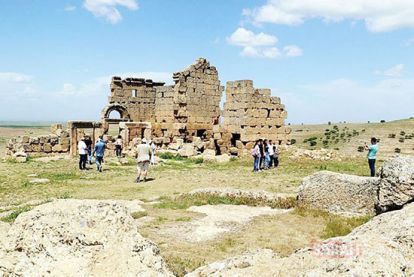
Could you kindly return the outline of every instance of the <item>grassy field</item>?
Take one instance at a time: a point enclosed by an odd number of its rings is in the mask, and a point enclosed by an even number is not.
[[[226,164],[203,163],[198,160],[167,160],[159,165],[151,168],[150,177],[151,181],[138,184],[134,183],[136,171],[134,160],[125,165],[120,165],[115,158],[107,158],[103,173],[97,172],[92,165],[90,170],[78,171],[77,159],[42,162],[33,159],[23,164],[4,161],[0,162],[0,213],[4,212],[3,221],[12,222],[19,214],[31,208],[31,201],[48,201],[53,198],[110,199],[143,200],[146,211],[132,215],[140,222],[139,232],[157,243],[171,268],[180,276],[201,265],[238,254],[250,249],[261,248],[271,248],[284,257],[299,248],[309,246],[311,242],[349,233],[353,229],[370,218],[345,218],[318,211],[312,211],[295,208],[294,212],[272,216],[260,216],[236,232],[226,234],[214,240],[195,244],[183,241],[163,231],[199,218],[200,214],[185,210],[191,205],[214,204],[237,204],[228,199],[182,199],[177,202],[173,197],[194,189],[212,187],[231,187],[249,190],[256,189],[295,195],[303,177],[321,170],[327,170],[364,176],[369,174],[364,153],[357,152],[357,146],[374,135],[381,138],[379,166],[386,157],[394,153],[395,144],[399,143],[403,153],[411,153],[414,147],[411,139],[407,139],[402,143],[398,141],[402,131],[408,134],[414,132],[414,120],[375,124],[338,124],[336,137],[356,130],[357,134],[350,136],[348,140],[329,143],[328,148],[337,148],[346,157],[339,161],[291,160],[290,156],[292,149],[282,151],[279,168],[258,173],[252,173],[252,161],[248,158],[234,160]],[[310,126],[292,126],[293,132],[292,136],[297,142],[295,147],[308,148],[320,148],[322,143],[326,138],[327,129],[332,130],[335,124]],[[16,128],[12,127],[0,127],[0,148],[4,148],[3,142],[12,136],[27,134],[40,134],[49,132],[47,127]],[[29,183],[35,173],[37,178],[47,178],[51,182],[42,184]],[[305,140],[311,137],[316,137],[317,145],[312,147]],[[396,138],[389,138],[389,134],[396,133]]]

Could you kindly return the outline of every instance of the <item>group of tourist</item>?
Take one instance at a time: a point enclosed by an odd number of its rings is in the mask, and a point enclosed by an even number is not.
[[[258,172],[272,168],[277,168],[279,164],[279,146],[275,144],[274,145],[272,140],[260,139],[256,141],[254,146],[252,150],[252,154],[254,162],[253,163],[253,171]]]
[[[93,150],[92,147],[92,139],[86,135],[81,138],[78,144],[79,162],[79,170],[87,170],[86,165],[88,161],[90,165],[94,156],[97,169],[100,172],[102,172],[102,164],[103,164],[106,146],[106,142],[104,141],[103,136],[99,136],[98,140],[96,141]],[[137,183],[144,181],[145,183],[150,164],[155,164],[155,158],[156,146],[154,142],[147,141],[144,137],[139,144],[136,149],[136,156],[137,162],[138,176],[136,180]],[[122,151],[123,141],[121,136],[118,136],[114,143],[115,147],[115,153],[116,157],[121,158],[122,156]]]

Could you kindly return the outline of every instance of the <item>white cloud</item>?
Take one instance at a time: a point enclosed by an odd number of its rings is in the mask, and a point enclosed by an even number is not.
[[[32,80],[32,76],[27,75],[13,72],[0,72],[0,82],[9,83],[27,83],[31,81]]]
[[[241,55],[247,57],[264,58],[273,59],[283,56],[279,49],[275,46],[279,40],[276,36],[271,35],[261,32],[256,34],[252,31],[246,29],[240,26],[236,31],[227,38],[227,42],[232,45],[242,47]],[[285,57],[289,57],[300,56],[302,51],[299,47],[295,46],[286,46],[284,50]],[[301,53],[298,55],[299,51]]]
[[[372,85],[367,85],[348,79],[339,79],[326,82],[296,87],[293,92],[277,93],[285,104],[289,114],[288,122],[299,123],[325,123],[329,121],[336,122],[342,121],[353,122],[359,122],[400,119],[414,116],[411,103],[414,103],[414,79],[388,79],[382,80]]]
[[[414,28],[414,1],[410,0],[346,0],[305,0],[268,0],[265,5],[252,9],[246,9],[243,14],[252,18],[257,23],[271,23],[287,25],[298,25],[302,24],[307,20],[315,18],[336,22],[346,20],[351,20],[351,22],[358,20],[364,21],[367,29],[372,32],[383,32],[390,31],[406,27]]]
[[[104,17],[108,21],[113,24],[115,24],[122,20],[122,16],[117,7],[122,7],[126,8],[130,10],[137,10],[139,6],[137,0],[85,0],[83,4],[84,8],[92,13],[95,17]]]
[[[297,46],[295,45],[288,45],[283,48],[283,53],[284,51],[285,56],[290,57],[295,57],[302,56],[303,54],[303,50]]]
[[[382,75],[386,77],[401,77],[403,74],[405,69],[405,65],[403,64],[398,64],[384,71],[378,70],[375,71],[375,74],[380,75]]]
[[[64,10],[67,12],[71,12],[76,10],[76,6],[70,5],[66,5],[68,6],[65,6]]]

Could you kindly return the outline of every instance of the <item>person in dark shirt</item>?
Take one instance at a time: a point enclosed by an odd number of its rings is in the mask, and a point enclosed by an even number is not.
[[[85,136],[85,140],[84,141],[87,147],[88,157],[89,164],[92,164],[92,141],[90,136]]]
[[[265,156],[264,149],[263,140],[261,139],[259,139],[259,143],[258,146],[259,144],[260,158],[259,169],[261,170],[263,169]]]

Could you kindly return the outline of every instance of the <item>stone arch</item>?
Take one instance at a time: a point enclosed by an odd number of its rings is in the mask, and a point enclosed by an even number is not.
[[[103,120],[108,119],[109,119],[109,116],[112,111],[117,111],[120,115],[122,121],[129,121],[131,120],[130,115],[127,109],[123,105],[116,103],[108,105],[104,108],[101,114]]]

